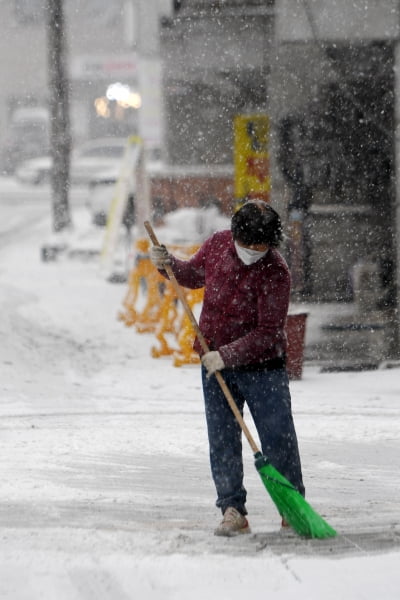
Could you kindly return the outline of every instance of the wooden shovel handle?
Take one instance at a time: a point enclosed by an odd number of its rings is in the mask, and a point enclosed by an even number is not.
[[[170,265],[165,265],[165,269],[178,297],[181,302],[186,313],[194,329],[196,335],[205,354],[210,351],[207,343],[200,329],[196,319],[186,299],[185,295],[174,274]],[[234,415],[248,441],[249,444],[254,454],[260,452],[245,422],[227,385],[220,372],[216,370],[215,376]],[[145,221],[144,226],[153,245],[160,246],[159,242],[149,221]]]

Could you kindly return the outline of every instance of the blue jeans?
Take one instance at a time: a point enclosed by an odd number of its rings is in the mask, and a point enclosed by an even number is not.
[[[260,440],[262,453],[269,459],[272,465],[294,485],[301,494],[305,493],[302,476],[297,439],[292,414],[288,377],[285,369],[269,371],[223,369],[222,374],[241,413],[246,402],[253,418]],[[209,444],[211,470],[217,493],[216,507],[221,508],[222,514],[230,505],[243,514],[247,514],[245,506],[247,493],[243,485],[243,470],[241,430],[214,375],[206,378],[206,370],[202,366],[202,376]]]

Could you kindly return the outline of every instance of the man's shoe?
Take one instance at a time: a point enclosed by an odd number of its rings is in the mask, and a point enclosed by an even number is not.
[[[228,507],[225,512],[222,520],[219,526],[215,529],[214,534],[217,536],[233,537],[239,534],[250,533],[250,528],[246,517],[242,515],[239,511],[232,507]]]

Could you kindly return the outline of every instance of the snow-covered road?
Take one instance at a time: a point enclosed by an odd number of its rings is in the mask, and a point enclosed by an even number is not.
[[[305,366],[303,380],[292,382],[292,397],[309,502],[340,532],[336,540],[305,541],[290,533],[280,533],[277,514],[255,470],[250,449],[244,446],[249,517],[253,533],[239,539],[216,539],[211,533],[218,519],[210,477],[199,371],[197,366],[174,368],[170,359],[151,359],[150,350],[155,341],[150,334],[140,335],[117,320],[127,286],[106,283],[96,261],[61,259],[54,263],[41,263],[39,249],[49,230],[49,218],[42,217],[20,238],[9,239],[0,249],[0,392],[0,598],[7,600],[37,599],[96,600],[212,598],[235,600],[251,594],[254,599],[354,599],[383,598],[393,600],[399,598],[400,514],[400,370],[390,369],[360,373],[320,373],[317,366]]]

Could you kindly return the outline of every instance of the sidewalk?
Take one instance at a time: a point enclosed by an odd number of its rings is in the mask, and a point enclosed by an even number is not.
[[[214,505],[215,495],[210,475],[200,378],[198,366],[172,367],[170,359],[151,359],[150,350],[155,342],[151,334],[139,335],[116,320],[125,292],[125,286],[105,283],[95,260],[84,261],[64,259],[51,263],[41,263],[38,250],[45,229],[37,224],[30,235],[2,249],[0,257],[1,312],[7,316],[0,324],[1,401],[0,406],[0,597],[5,600],[52,598],[59,600],[195,599],[204,597],[235,600],[249,594],[253,599],[336,598],[397,600],[399,587],[400,511],[397,497],[400,486],[399,369],[354,373],[320,373],[319,366],[306,364],[302,380],[291,383],[293,406],[309,503],[340,533],[333,541],[302,540],[290,532],[280,533],[280,518],[255,470],[250,449],[244,444],[245,470],[251,535],[232,540],[213,537],[212,531],[220,516]]]

